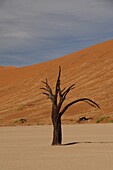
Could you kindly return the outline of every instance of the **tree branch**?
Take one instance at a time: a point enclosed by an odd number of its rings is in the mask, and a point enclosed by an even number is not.
[[[67,95],[69,92],[70,91],[74,88],[75,84],[71,85],[68,89],[67,87],[67,91],[66,89],[62,95],[64,99],[65,99]]]
[[[66,99],[67,94],[69,93],[70,90],[72,90],[74,87],[75,84],[72,85],[70,87],[66,89],[66,91],[65,88],[62,91],[60,91],[60,99],[58,104],[58,109],[60,111],[60,109],[64,101]],[[65,91],[64,90],[65,90]],[[64,92],[63,91],[64,91]],[[63,92],[63,93],[62,93]]]
[[[70,106],[79,102],[82,101],[86,102],[91,105],[91,106],[100,108],[99,105],[90,99],[86,98],[82,98],[77,100],[70,102],[72,103],[67,104],[60,113],[60,116],[64,115],[63,114]]]
[[[59,93],[59,96],[61,92],[60,85],[60,81],[61,71],[61,67],[59,65],[59,71],[57,80],[56,84],[55,95],[56,100],[58,96]]]
[[[48,83],[48,82],[47,78],[46,81],[42,81],[43,84],[45,84],[45,87],[41,88],[42,89],[46,91],[47,92],[43,92],[43,94],[47,95],[49,99],[51,99],[53,103],[54,101],[54,96],[50,87]]]
[[[47,89],[45,90],[47,91],[52,94],[53,94],[51,89],[48,83],[47,77],[45,82],[43,81],[41,82],[47,86],[43,89]]]

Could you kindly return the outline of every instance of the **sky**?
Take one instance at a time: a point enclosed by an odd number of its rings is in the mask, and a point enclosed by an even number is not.
[[[85,48],[108,40],[113,39],[113,0],[0,0],[0,65],[8,65],[23,66],[35,64],[55,59],[60,57],[74,52]]]

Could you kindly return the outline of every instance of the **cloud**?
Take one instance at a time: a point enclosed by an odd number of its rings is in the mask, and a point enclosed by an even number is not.
[[[45,61],[67,54],[94,44],[94,43],[98,43],[112,37],[113,33],[113,20],[112,22],[113,11],[108,4],[113,3],[109,0],[108,1],[102,0],[67,0],[42,0],[34,1],[28,0],[6,0],[0,3],[2,4],[0,12],[0,65],[3,64],[13,63],[16,65],[22,65],[22,61],[24,65],[31,64]]]
[[[2,5],[4,5],[6,1],[4,0],[0,0],[0,8],[4,6]]]
[[[18,40],[21,39],[19,40],[26,39],[30,39],[31,38],[29,34],[27,32],[21,31],[16,31],[14,32],[6,33],[3,37],[3,38],[7,38],[18,39]]]

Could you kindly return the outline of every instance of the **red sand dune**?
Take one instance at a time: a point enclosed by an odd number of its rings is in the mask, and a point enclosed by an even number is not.
[[[0,66],[0,71],[3,70],[7,70],[17,68],[14,66]]]
[[[42,95],[42,91],[40,88],[44,85],[40,82],[48,78],[49,83],[54,89],[58,71],[59,64],[62,68],[61,83],[62,88],[67,87],[74,83],[75,83],[75,88],[70,93],[65,103],[66,104],[69,102],[82,97],[87,97],[95,101],[100,105],[101,109],[96,109],[83,102],[77,104],[68,109],[64,115],[62,121],[65,123],[75,123],[82,116],[94,118],[89,121],[92,123],[94,123],[101,118],[104,119],[103,122],[108,122],[113,120],[113,90],[112,86],[113,82],[113,40],[108,41],[74,53],[68,55],[48,62],[43,63],[25,67],[9,69],[5,69],[2,67],[0,67],[0,125],[17,125],[21,123],[20,119],[24,118],[28,121],[22,124],[50,124],[51,122],[50,118],[51,110],[51,102],[45,98],[47,96]]]

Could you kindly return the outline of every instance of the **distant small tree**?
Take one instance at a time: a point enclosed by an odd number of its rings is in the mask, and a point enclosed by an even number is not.
[[[52,111],[51,116],[53,127],[53,136],[52,145],[61,145],[62,143],[62,133],[61,122],[61,118],[64,113],[68,108],[74,104],[75,104],[82,101],[86,102],[91,105],[91,106],[100,108],[99,105],[90,99],[88,98],[82,98],[75,100],[71,102],[65,106],[64,105],[63,109],[61,108],[66,98],[68,93],[74,88],[75,84],[73,84],[67,88],[65,88],[61,89],[61,84],[60,80],[61,72],[61,68],[59,65],[59,70],[58,77],[56,83],[55,92],[54,94],[49,84],[48,83],[47,77],[45,81],[42,81],[42,82],[45,86],[42,88],[40,88],[44,90],[43,94],[47,96],[47,98],[51,100],[52,104]]]

